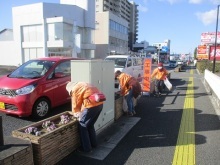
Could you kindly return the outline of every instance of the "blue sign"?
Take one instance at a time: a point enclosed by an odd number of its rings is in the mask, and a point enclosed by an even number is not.
[[[168,52],[169,50],[170,49],[166,46],[162,46],[162,51],[164,52]]]

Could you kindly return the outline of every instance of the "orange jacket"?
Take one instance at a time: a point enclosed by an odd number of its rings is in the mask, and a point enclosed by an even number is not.
[[[72,89],[72,110],[74,113],[79,112],[80,112],[85,108],[89,108],[97,106],[101,104],[103,104],[103,102],[97,102],[89,100],[88,97],[97,92],[99,92],[98,88],[95,87],[90,84],[83,82],[78,82]]]
[[[151,78],[155,78],[154,77],[158,80],[164,80],[165,78],[168,74],[167,70],[166,70],[164,67],[161,71],[157,68],[156,67],[151,75]]]
[[[128,84],[128,83],[131,79],[133,77],[125,73],[121,73],[118,77],[119,83],[121,90],[121,95],[123,96],[127,94],[128,94],[128,93],[130,89],[130,88]]]

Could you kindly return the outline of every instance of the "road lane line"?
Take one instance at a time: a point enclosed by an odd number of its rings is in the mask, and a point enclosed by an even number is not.
[[[183,112],[181,120],[179,132],[177,142],[175,149],[174,156],[173,160],[172,165],[195,165],[195,130],[194,111],[194,91],[193,87],[194,87],[193,77],[190,77],[188,83],[185,100],[184,103]],[[193,70],[190,70],[190,74],[194,75],[193,74]]]

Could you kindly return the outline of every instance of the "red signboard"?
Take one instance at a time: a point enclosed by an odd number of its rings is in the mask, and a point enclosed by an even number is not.
[[[213,60],[214,58],[215,50],[215,46],[210,46],[210,60]],[[215,55],[216,59],[216,60],[220,61],[220,46],[217,46],[216,49],[216,57]]]

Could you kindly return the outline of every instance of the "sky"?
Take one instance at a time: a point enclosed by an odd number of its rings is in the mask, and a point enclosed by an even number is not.
[[[216,30],[217,8],[220,3],[220,0],[133,0],[138,6],[139,13],[138,22],[138,42],[145,41],[149,42],[149,45],[156,43],[164,42],[164,40],[169,39],[171,42],[170,49],[170,53],[181,54],[186,54],[190,53],[193,54],[194,50],[200,43],[201,37],[201,33],[206,32],[215,32]],[[59,3],[59,0],[9,0],[5,1],[1,0],[0,3],[0,31],[6,28],[12,28],[12,7],[41,2],[55,3]]]

